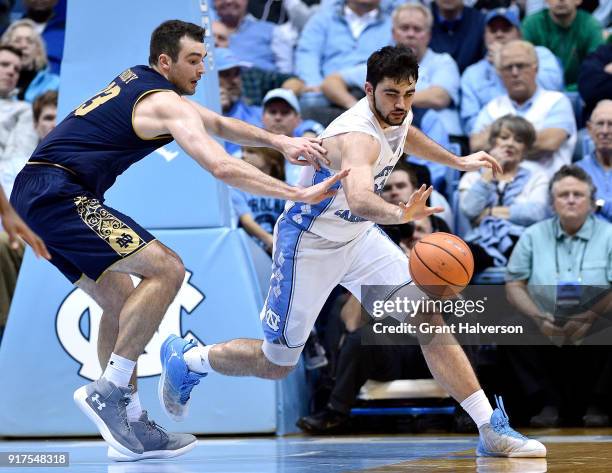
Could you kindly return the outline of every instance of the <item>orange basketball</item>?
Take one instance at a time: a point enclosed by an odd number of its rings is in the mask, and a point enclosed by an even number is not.
[[[473,275],[474,263],[472,252],[462,239],[454,235],[443,232],[437,232],[426,236],[416,243],[410,254],[409,266],[411,275],[416,285],[430,296],[441,297],[446,297],[458,294],[467,286]]]

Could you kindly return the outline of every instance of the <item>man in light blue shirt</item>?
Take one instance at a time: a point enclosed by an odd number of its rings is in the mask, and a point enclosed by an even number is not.
[[[586,156],[580,161],[576,163],[583,168],[591,177],[597,189],[596,194],[597,215],[606,219],[607,221],[612,222],[612,100],[607,99],[599,102],[596,106],[587,125],[588,126],[589,134],[595,145],[593,153]]]
[[[458,68],[451,56],[445,53],[436,53],[429,48],[433,18],[430,10],[419,4],[406,3],[396,8],[392,17],[392,35],[394,43],[408,47],[414,51],[419,63],[419,74],[413,104],[414,108],[435,109],[447,133],[451,135],[463,135],[458,113],[460,76]],[[355,66],[338,71],[326,78],[322,86],[323,92],[332,103],[347,109],[354,105],[358,100],[349,93],[349,87],[364,88],[367,66],[364,62]]]
[[[588,346],[607,332],[600,332],[600,324],[606,327],[611,305],[609,288],[612,281],[612,224],[594,217],[594,186],[589,176],[578,165],[563,166],[552,178],[550,189],[555,216],[529,227],[521,236],[508,262],[506,290],[509,302],[535,324],[540,332],[558,345],[563,343],[581,345],[579,349],[566,347],[540,346],[504,347],[505,355],[521,380],[527,397],[540,400],[542,410],[530,419],[533,427],[552,427],[558,425],[561,413],[565,407],[583,408],[585,426],[604,426],[610,423],[606,412],[609,393],[605,387],[610,386],[610,372],[602,368],[612,361],[612,351],[603,347]],[[571,385],[578,383],[581,387],[579,400],[571,396]],[[590,303],[596,296],[600,296],[599,303]],[[582,344],[586,335],[590,337],[588,343]]]
[[[271,46],[275,25],[266,21],[259,20],[247,12],[248,0],[215,0],[214,5],[218,19],[227,27],[230,34],[229,39],[229,48],[240,58],[251,63],[261,69],[276,70],[276,58]]]
[[[362,3],[356,0],[348,0],[337,8],[329,9],[320,9],[309,20],[302,31],[296,51],[296,73],[309,87],[318,88],[327,75],[356,65],[365,63],[372,52],[389,44],[391,40],[390,17],[380,10],[380,0]],[[303,107],[325,106],[330,104],[319,91],[303,94],[300,98]]]
[[[521,39],[520,21],[516,12],[511,9],[499,8],[489,12],[485,18],[485,25],[484,41],[488,52],[485,57],[465,70],[461,78],[461,117],[465,131],[469,136],[473,131],[476,118],[481,109],[492,99],[506,93],[504,85],[494,65],[494,56],[501,46],[513,40]],[[564,86],[563,81],[563,72],[557,59],[549,49],[538,45],[535,49],[538,59],[537,84],[544,89],[562,91]]]

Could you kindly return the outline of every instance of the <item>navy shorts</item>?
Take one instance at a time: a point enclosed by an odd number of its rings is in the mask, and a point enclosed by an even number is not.
[[[84,275],[96,281],[115,263],[141,250],[155,238],[129,217],[103,204],[94,194],[79,183],[77,177],[67,170],[49,165],[26,165],[16,178],[10,200],[17,212],[30,227],[34,231],[43,239],[52,257],[51,262],[74,284]]]

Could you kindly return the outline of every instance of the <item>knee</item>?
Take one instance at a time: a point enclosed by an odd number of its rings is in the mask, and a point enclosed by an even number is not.
[[[290,374],[296,366],[285,366],[277,365],[265,359],[266,367],[266,378],[275,380],[279,380],[284,378]]]
[[[184,264],[178,255],[174,254],[170,254],[165,257],[162,265],[163,267],[160,273],[173,294],[178,293],[183,283],[186,273]]]
[[[264,378],[271,379],[281,379],[286,378],[288,374],[292,372],[295,367],[295,365],[288,366],[278,365],[269,360],[263,352],[260,352],[260,359],[264,366]]]

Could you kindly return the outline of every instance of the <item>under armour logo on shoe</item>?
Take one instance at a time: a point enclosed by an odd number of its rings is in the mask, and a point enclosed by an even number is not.
[[[91,397],[92,402],[96,402],[98,404],[97,409],[101,411],[106,405],[103,401],[102,404],[99,400],[99,394],[96,393],[95,395]]]

